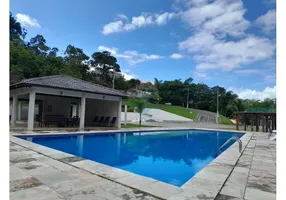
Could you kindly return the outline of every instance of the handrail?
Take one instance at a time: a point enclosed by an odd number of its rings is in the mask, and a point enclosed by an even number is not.
[[[234,136],[232,137],[225,142],[217,151],[217,152],[221,152],[219,151],[225,146],[232,140],[236,140],[239,144],[239,151],[241,154],[242,148],[242,142],[239,137]]]

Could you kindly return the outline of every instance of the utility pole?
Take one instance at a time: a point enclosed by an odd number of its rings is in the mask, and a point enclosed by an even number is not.
[[[189,87],[188,89],[187,102],[187,108],[189,108]]]
[[[217,123],[219,123],[219,88],[217,85]]]
[[[112,79],[113,87],[112,88],[114,89],[115,76],[115,70],[113,68],[113,81]]]

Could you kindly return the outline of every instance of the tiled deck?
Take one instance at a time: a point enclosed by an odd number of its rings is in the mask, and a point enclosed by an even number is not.
[[[82,159],[69,154],[54,150],[19,139],[12,136],[10,146],[10,197],[12,200],[19,199],[28,200],[39,199],[45,200],[48,199],[113,199],[117,200],[122,199],[157,199],[188,200],[204,199],[213,200],[237,200],[241,199],[252,200],[275,199],[276,187],[276,143],[265,139],[267,134],[263,133],[254,133],[254,135],[248,133],[243,139],[243,154],[238,153],[238,148],[237,143],[233,145],[202,170],[193,178],[180,188],[151,179],[131,174],[122,170],[109,168],[94,162]]]

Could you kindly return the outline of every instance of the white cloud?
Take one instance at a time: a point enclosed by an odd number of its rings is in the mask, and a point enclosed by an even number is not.
[[[269,33],[275,30],[276,28],[276,11],[274,10],[270,10],[265,14],[256,19],[255,23],[259,26],[261,26],[262,30],[266,33]]]
[[[186,50],[194,55],[194,59],[198,62],[196,68],[201,70],[212,69],[232,70],[239,67],[244,64],[248,64],[256,61],[263,60],[267,59],[274,55],[275,46],[269,39],[265,38],[261,38],[254,36],[247,36],[246,38],[235,41],[229,41],[218,39],[213,35],[206,32],[200,32],[184,41],[179,43],[179,49]]]
[[[19,13],[17,14],[16,15],[16,20],[21,23],[22,26],[28,28],[26,27],[37,28],[41,28],[40,24],[38,22],[35,18],[30,17],[29,15]]]
[[[197,31],[203,30],[207,32],[224,36],[226,35],[235,36],[239,36],[243,35],[245,30],[250,26],[250,22],[245,19],[244,16],[246,9],[243,8],[243,4],[241,0],[216,0],[212,2],[208,3],[208,1],[197,0],[188,2],[189,8],[185,11],[181,12],[181,16],[182,20],[188,24],[189,26]]]
[[[124,71],[124,68],[121,72],[121,73],[126,80],[134,79],[138,78],[138,76],[131,73],[129,69],[125,69]]]
[[[196,77],[201,78],[205,78],[205,79],[209,78],[207,74],[203,72],[195,71],[194,74]]]
[[[113,47],[99,46],[98,49],[100,51],[108,51],[114,56],[117,58],[121,58],[125,60],[131,65],[136,65],[136,64],[150,60],[155,60],[165,58],[162,56],[154,54],[150,54],[140,53],[134,50],[127,50],[120,53],[118,48]]]
[[[182,59],[183,57],[183,55],[175,53],[171,55],[170,58],[175,59]]]
[[[128,17],[126,15],[122,14],[119,14],[117,15],[118,19],[119,19],[128,21]]]
[[[120,32],[120,31],[122,28],[123,22],[119,20],[119,21],[112,22],[104,26],[102,33],[103,34],[105,35],[116,32]]]
[[[107,24],[103,27],[102,34],[106,35],[119,32],[123,32],[132,31],[138,28],[145,27],[151,25],[163,25],[167,23],[168,21],[176,16],[176,15],[177,14],[173,13],[166,12],[162,14],[153,13],[155,14],[147,13],[143,13],[139,16],[133,16],[130,24],[129,21],[126,15],[122,14],[121,14],[117,16],[121,19],[120,20],[113,22],[111,22]]]
[[[254,99],[263,101],[264,99],[269,98],[276,98],[276,86],[272,87],[267,87],[262,91],[258,91],[249,89],[239,88],[233,88],[231,87],[226,90],[231,91],[232,91],[237,94],[240,98],[245,99]]]
[[[244,69],[242,70],[235,70],[234,73],[240,75],[251,75],[255,74],[259,75],[263,75],[265,74],[262,70],[250,69]]]

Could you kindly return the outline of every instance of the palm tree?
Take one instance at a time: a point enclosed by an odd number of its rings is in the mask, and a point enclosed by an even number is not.
[[[146,106],[147,102],[145,99],[133,99],[130,104],[134,107],[136,107],[136,110],[139,114],[139,126],[141,126],[141,120],[143,111]]]

